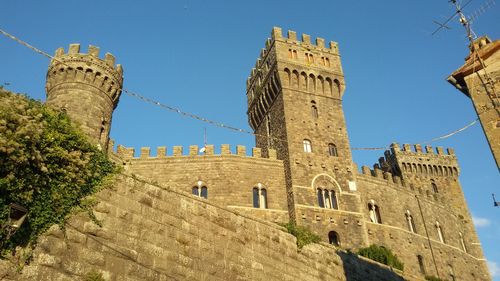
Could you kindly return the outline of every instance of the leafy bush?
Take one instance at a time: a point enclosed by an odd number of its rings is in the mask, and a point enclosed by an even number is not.
[[[0,245],[2,251],[14,248],[19,245],[23,246],[36,240],[37,236],[54,224],[64,226],[64,222],[75,208],[88,211],[92,215],[91,206],[96,203],[84,198],[99,190],[101,185],[115,172],[116,168],[97,147],[89,143],[83,135],[73,126],[65,113],[55,111],[38,102],[23,96],[14,94],[0,89],[0,227]],[[25,207],[28,211],[27,218],[19,230],[10,239],[5,226],[9,219],[9,203],[16,203]]]
[[[303,246],[304,246],[311,243],[316,243],[320,242],[321,238],[306,228],[301,226],[298,226],[294,223],[290,222],[286,224],[281,225],[283,226],[287,229],[288,233],[292,234],[293,235],[297,238],[297,245],[300,250]]]
[[[384,247],[376,245],[371,245],[370,247],[364,248],[359,249],[358,254],[365,257],[392,267],[403,271],[404,265],[397,257],[397,256],[392,253],[392,251]]]
[[[105,280],[102,275],[102,274],[94,270],[93,270],[86,275],[84,280],[87,281],[105,281]]]

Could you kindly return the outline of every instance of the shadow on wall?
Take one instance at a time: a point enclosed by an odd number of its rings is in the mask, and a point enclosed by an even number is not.
[[[371,280],[376,281],[387,281],[400,280],[404,281],[405,279],[394,270],[390,267],[382,265],[372,261],[368,261],[360,257],[353,253],[345,252],[341,251],[337,251],[337,253],[342,260],[345,274],[347,281],[367,281]]]

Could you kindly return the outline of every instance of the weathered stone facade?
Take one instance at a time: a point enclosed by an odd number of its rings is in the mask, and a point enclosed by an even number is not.
[[[372,168],[364,166],[359,172],[352,159],[342,105],[345,84],[337,44],[320,38],[313,44],[307,34],[299,41],[295,32],[289,31],[286,37],[275,26],[247,82],[248,120],[256,135],[256,146],[248,157],[246,147],[237,146],[235,151],[223,144],[218,155],[210,144],[201,153],[198,146],[174,147],[171,153],[159,146],[155,157],[150,155],[150,148],[144,147],[137,156],[134,149],[119,145],[115,152],[107,138],[111,119],[111,113],[117,102],[121,85],[121,67],[105,77],[116,77],[111,87],[94,87],[96,73],[88,77],[62,66],[61,74],[53,61],[48,74],[47,91],[49,104],[65,108],[95,142],[109,148],[110,157],[125,167],[124,174],[119,176],[113,188],[99,194],[102,202],[96,209],[105,226],[101,229],[82,218],[74,218],[66,238],[56,231],[43,238],[32,265],[27,268],[20,279],[67,280],[81,276],[92,269],[100,270],[110,280],[397,280],[403,277],[410,280],[422,280],[426,274],[450,280],[490,280],[484,257],[458,179],[460,172],[454,150],[416,146],[394,144]],[[405,264],[404,272],[395,273],[385,267],[352,256],[338,249],[356,249],[377,243],[391,249]],[[298,252],[293,238],[276,225],[290,220],[309,228],[330,244],[311,245]],[[91,74],[102,62],[90,48],[89,55],[78,53],[73,45],[70,54],[88,63]],[[88,104],[86,95],[101,97]],[[67,84],[76,88],[57,88]],[[57,56],[66,60],[61,50]]]
[[[468,97],[471,99],[482,126],[498,168],[500,170],[500,71],[500,40],[491,41],[488,37],[484,36],[477,39],[471,47],[470,45],[471,53],[465,59],[465,64],[448,77],[448,81]]]
[[[47,104],[65,110],[74,122],[79,124],[83,132],[87,134],[90,140],[106,150],[111,126],[112,114],[118,103],[121,92],[123,79],[123,70],[120,64],[115,66],[115,57],[107,52],[103,61],[99,56],[99,48],[89,45],[88,54],[80,54],[80,44],[71,44],[66,54],[63,48],[56,50],[55,58],[51,62],[47,74],[46,90],[47,94]]]

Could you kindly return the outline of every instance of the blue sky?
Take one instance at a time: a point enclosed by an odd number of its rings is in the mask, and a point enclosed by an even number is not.
[[[0,27],[50,53],[71,43],[81,43],[84,52],[88,43],[101,47],[101,52],[111,52],[124,67],[125,88],[170,105],[237,127],[248,129],[246,113],[245,81],[273,26],[296,31],[338,42],[347,86],[344,98],[344,108],[352,147],[377,147],[395,143],[418,143],[446,134],[464,126],[476,118],[470,100],[446,82],[446,77],[461,65],[468,52],[463,28],[455,20],[449,23],[450,30],[442,30],[435,37],[429,34],[437,27],[432,20],[443,21],[454,12],[447,0],[402,1],[198,1],[190,0],[168,1],[73,1],[37,1],[3,0],[0,12]],[[493,208],[491,194],[496,192],[500,201],[500,177],[480,126],[476,125],[444,141],[434,142],[433,146],[454,147],[461,169],[461,183],[487,258],[496,270],[496,280],[500,280],[500,208]],[[202,144],[204,127],[207,131],[208,143],[254,146],[254,140],[251,136],[211,126],[161,109],[123,94],[115,113],[111,135],[118,143],[136,148],[179,145]],[[5,88],[28,94],[36,99],[45,100],[44,83],[49,60],[6,38],[0,37],[0,83],[11,83]],[[500,39],[500,4],[487,9],[474,23],[473,28],[478,35],[488,34],[492,39]],[[384,152],[354,151],[354,160],[359,165],[372,165]],[[469,15],[483,4],[483,0],[474,0],[464,11]]]

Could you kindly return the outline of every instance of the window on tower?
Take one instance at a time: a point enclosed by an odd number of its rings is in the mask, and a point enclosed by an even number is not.
[[[319,115],[318,116],[318,111],[315,100],[311,101],[311,117],[312,115],[313,119],[317,119]]]
[[[338,153],[336,145],[332,143],[329,143],[328,146],[329,156],[338,157]]]
[[[266,209],[267,207],[267,191],[261,183],[260,183],[255,187],[253,189],[253,207],[255,208],[259,208]]]
[[[192,194],[198,197],[200,197],[206,199],[208,198],[208,190],[205,184],[200,180],[201,181],[198,181],[196,185],[192,187]]]
[[[405,214],[406,220],[407,220],[408,228],[410,232],[416,233],[416,228],[415,223],[410,211],[408,209]]]
[[[379,207],[375,203],[373,200],[369,203],[368,202],[369,217],[371,222],[375,223],[382,224],[381,216]]]
[[[312,151],[312,145],[310,140],[306,139],[305,140],[304,138],[303,143],[304,152],[309,153],[313,152]]]
[[[441,243],[445,243],[445,241],[442,228],[439,222],[437,220],[435,226],[437,231],[438,237]]]
[[[432,189],[434,193],[438,193],[439,191],[437,186],[435,182],[433,181],[432,180],[431,185]]]

